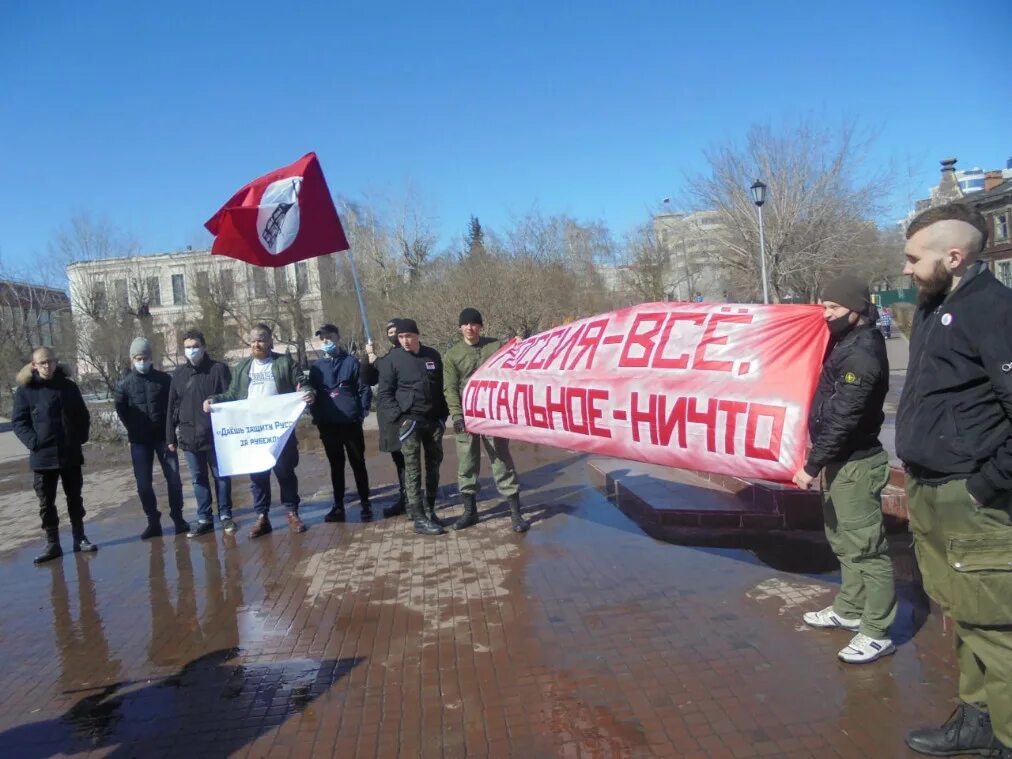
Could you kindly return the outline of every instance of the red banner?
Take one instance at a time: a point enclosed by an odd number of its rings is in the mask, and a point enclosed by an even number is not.
[[[278,267],[302,260],[349,249],[348,243],[315,152],[309,153],[296,162],[253,180],[238,191],[204,225],[215,237],[211,253],[231,257],[264,267]]]
[[[753,305],[649,303],[585,319],[506,345],[471,376],[462,398],[468,431],[686,469],[787,483],[804,463],[807,440],[807,416],[828,341],[822,307],[806,305]]]

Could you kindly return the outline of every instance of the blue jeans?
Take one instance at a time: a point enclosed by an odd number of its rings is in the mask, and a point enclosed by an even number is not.
[[[290,511],[297,512],[300,501],[298,490],[298,481],[295,471],[299,458],[297,439],[293,432],[278,458],[273,470],[279,484],[282,505]],[[270,478],[271,470],[250,475],[251,490],[253,497],[253,510],[260,516],[267,516],[271,502],[271,485]]]
[[[153,487],[153,462],[157,455],[167,485],[170,515],[173,521],[181,521],[183,504],[182,485],[179,472],[179,464],[177,454],[169,451],[165,443],[152,444],[130,443],[130,449],[134,475],[143,511],[151,523],[157,523],[160,519],[160,513],[157,508],[157,501]]]
[[[232,517],[231,478],[220,476],[215,451],[212,449],[208,451],[183,451],[191,475],[194,495],[197,501],[197,517],[200,522],[211,523],[213,519],[212,504],[212,495],[208,475],[208,468],[214,481],[218,510],[219,520]]]

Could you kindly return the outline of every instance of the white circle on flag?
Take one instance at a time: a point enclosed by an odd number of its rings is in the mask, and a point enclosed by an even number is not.
[[[292,245],[298,233],[300,218],[298,198],[303,178],[299,175],[278,180],[267,186],[262,195],[259,206],[257,218],[257,231],[259,240],[268,253],[278,255]]]

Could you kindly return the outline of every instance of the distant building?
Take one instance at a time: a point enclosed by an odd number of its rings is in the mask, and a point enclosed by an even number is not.
[[[194,251],[187,251],[80,262],[67,266],[73,317],[77,332],[81,372],[112,373],[113,364],[126,361],[123,355],[115,355],[116,347],[131,334],[145,334],[152,339],[164,364],[177,364],[182,361],[181,336],[190,327],[202,328],[210,346],[219,341],[222,353],[234,358],[246,353],[245,334],[251,325],[263,320],[274,329],[276,350],[291,350],[304,360],[315,327],[324,322],[324,294],[336,287],[336,265],[334,256],[324,256],[273,269],[253,266],[228,257],[212,256],[208,250]],[[115,337],[102,332],[116,332]],[[109,367],[97,366],[104,361]]]
[[[654,231],[659,244],[671,253],[671,285],[670,296],[672,300],[691,301],[699,300],[722,301],[727,288],[717,253],[720,249],[720,229],[719,214],[714,211],[701,211],[692,213],[664,212],[653,217]]]
[[[68,337],[70,317],[70,300],[63,290],[16,280],[0,280],[0,339],[13,342],[21,352],[30,352],[31,348],[42,346],[54,347],[59,345],[64,338]]]

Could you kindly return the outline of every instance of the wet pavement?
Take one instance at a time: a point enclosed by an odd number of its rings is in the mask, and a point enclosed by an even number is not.
[[[143,522],[124,449],[89,447],[85,496],[89,537],[102,547],[94,556],[73,555],[37,568],[30,561],[41,544],[25,462],[0,463],[0,507],[7,523],[0,547],[1,596],[0,757],[96,756],[620,757],[905,757],[902,736],[912,727],[941,722],[951,710],[957,684],[950,635],[911,583],[903,583],[896,655],[867,666],[847,666],[834,658],[849,634],[803,629],[800,613],[828,605],[839,578],[824,561],[812,561],[791,542],[748,549],[679,547],[649,538],[592,486],[587,457],[541,446],[515,446],[531,532],[512,534],[507,511],[484,479],[483,520],[472,529],[441,537],[415,536],[403,519],[360,522],[354,498],[345,525],[321,521],[332,504],[325,461],[311,432],[302,434],[301,492],[308,533],[291,535],[277,513],[274,533],[253,542],[245,535],[252,521],[245,477],[237,478],[239,534],[137,540]],[[376,506],[388,503],[393,494],[391,465],[367,433]],[[452,478],[457,462],[449,445],[442,472],[452,483],[440,494],[444,517],[461,511]]]

